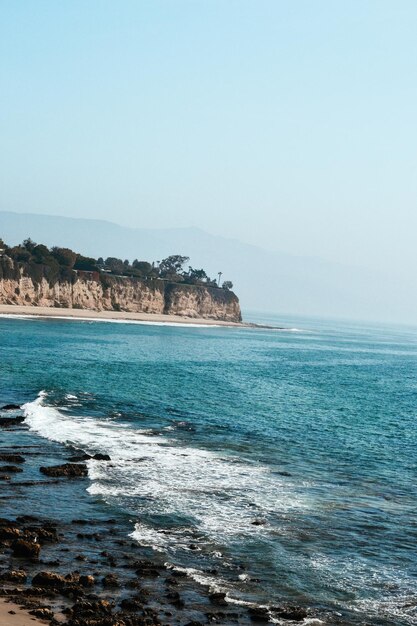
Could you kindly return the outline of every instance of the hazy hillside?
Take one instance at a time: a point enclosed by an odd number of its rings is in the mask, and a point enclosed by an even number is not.
[[[198,229],[170,229],[154,230],[126,228],[113,223],[99,220],[76,219],[43,215],[0,212],[0,235],[10,244],[15,244],[28,237],[49,245],[68,246],[86,255],[99,256],[115,256],[128,259],[157,260],[174,253],[190,255],[193,267],[203,267],[213,276],[222,270],[224,280],[233,280],[235,291],[240,298],[243,311],[252,309],[256,310],[305,315],[318,315],[368,319],[394,320],[412,322],[417,319],[416,299],[410,296],[410,286],[382,275],[357,268],[333,264],[317,258],[295,257],[277,252],[272,252],[234,240],[212,235]],[[277,234],[277,248],[279,248],[279,234]]]

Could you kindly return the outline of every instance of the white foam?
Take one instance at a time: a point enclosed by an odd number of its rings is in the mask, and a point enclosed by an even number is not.
[[[258,517],[267,518],[269,514],[277,511],[281,512],[307,507],[307,502],[296,497],[290,483],[272,474],[266,466],[248,464],[235,458],[231,459],[203,449],[181,446],[173,437],[151,435],[151,431],[132,429],[131,425],[107,420],[64,414],[56,408],[46,405],[47,394],[43,391],[36,400],[23,406],[28,426],[44,437],[94,453],[99,452],[110,454],[112,463],[89,461],[90,493],[115,503],[115,499],[129,500],[129,507],[137,511],[138,516],[147,515],[175,516],[185,520],[183,533],[171,533],[169,543],[159,534],[153,535],[144,526],[137,526],[134,532],[138,541],[143,541],[145,530],[150,544],[170,550],[196,541],[196,533],[214,541],[228,541],[234,537],[251,536],[270,532],[268,525],[256,526],[251,523]]]
[[[165,552],[169,546],[169,539],[166,533],[154,529],[138,522],[135,526],[135,531],[130,534],[130,537],[137,541],[140,545],[152,547],[156,551],[161,552]]]

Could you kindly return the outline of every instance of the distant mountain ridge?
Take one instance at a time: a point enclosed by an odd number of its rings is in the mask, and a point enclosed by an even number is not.
[[[159,260],[172,254],[188,255],[194,268],[203,267],[214,277],[221,270],[223,279],[233,281],[234,289],[239,295],[242,309],[291,314],[412,322],[417,319],[416,301],[410,297],[410,286],[390,277],[360,268],[343,266],[317,258],[304,258],[267,250],[235,240],[213,235],[196,228],[158,229],[130,228],[102,220],[76,218],[25,213],[0,212],[0,236],[12,245],[30,237],[47,245],[67,246],[94,257],[115,255],[124,259]]]

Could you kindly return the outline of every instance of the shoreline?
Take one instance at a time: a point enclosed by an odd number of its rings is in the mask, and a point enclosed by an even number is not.
[[[256,325],[246,323],[202,318],[197,318],[175,315],[152,314],[148,313],[113,311],[99,311],[88,309],[79,309],[10,305],[0,304],[0,316],[35,317],[70,319],[77,319],[81,321],[101,321],[134,322],[146,324],[165,325],[198,326],[208,327],[213,326],[233,327],[242,328],[250,328]]]
[[[27,609],[21,608],[21,606],[3,597],[0,597],[0,622],[1,626],[34,626],[34,624],[44,624],[49,623],[45,620],[41,620],[31,615]]]
[[[80,448],[48,442],[30,431],[20,404],[2,406],[0,461],[9,464],[7,477],[2,468],[2,516],[0,523],[0,626],[26,626],[49,623],[70,626],[201,626],[210,623],[226,626],[249,626],[254,622],[267,623],[276,619],[303,621],[316,615],[316,611],[284,602],[279,606],[264,606],[252,601],[235,600],[210,581],[202,583],[194,579],[192,572],[167,561],[166,555],[159,554],[147,545],[131,538],[132,522],[129,515],[113,510],[106,502],[95,499],[86,491],[89,483],[88,460],[95,459],[100,463],[114,463],[111,458],[101,454],[93,457]],[[68,498],[74,503],[64,510],[63,505],[67,506]],[[33,509],[33,501],[39,502],[40,506]],[[49,517],[53,507],[54,517]]]
[[[211,327],[218,327],[263,330],[291,331],[295,329],[250,322],[236,322],[203,318],[196,318],[184,316],[120,311],[100,311],[88,309],[80,309],[11,305],[0,304],[0,318],[38,318],[72,320],[95,322],[105,322],[139,324],[161,326],[194,327],[206,328]]]

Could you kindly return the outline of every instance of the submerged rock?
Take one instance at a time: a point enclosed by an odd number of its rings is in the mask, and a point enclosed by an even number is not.
[[[273,614],[281,619],[295,621],[302,621],[308,617],[308,613],[306,609],[302,607],[296,606],[279,606],[277,607],[270,607]]]
[[[250,617],[252,621],[265,623],[269,622],[269,612],[267,608],[265,607],[249,607],[248,612]]]
[[[67,477],[71,478],[76,477],[82,477],[87,476],[88,472],[87,466],[85,464],[71,463],[67,463],[62,465],[47,467],[40,467],[40,472],[47,476],[54,477]]]
[[[25,462],[25,458],[21,455],[20,454],[8,453],[0,453],[0,461],[5,462],[16,464],[21,464]]]
[[[23,472],[22,468],[19,467],[14,465],[7,465],[3,466],[0,466],[0,473],[19,473]]]
[[[214,592],[209,594],[209,597],[210,601],[219,604],[227,604],[226,599],[225,601],[226,595],[224,592]]]
[[[23,415],[21,416],[6,418],[0,418],[0,428],[6,428],[18,425],[24,422],[25,418]]]
[[[143,604],[140,599],[132,598],[126,598],[124,599],[123,599],[120,605],[123,610],[135,612],[143,609]]]
[[[104,587],[111,588],[118,587],[119,585],[119,580],[116,574],[108,574],[102,578],[102,583]]]
[[[75,462],[76,463],[89,460],[95,460],[110,461],[111,457],[107,454],[98,453],[93,455],[91,455],[87,453],[82,453],[71,456],[68,460],[71,462]]]

